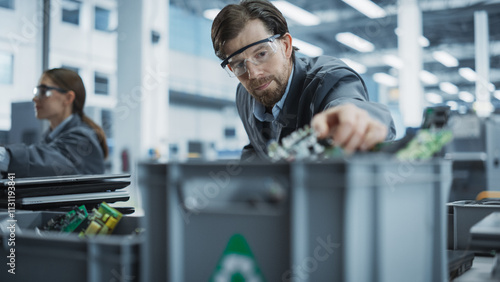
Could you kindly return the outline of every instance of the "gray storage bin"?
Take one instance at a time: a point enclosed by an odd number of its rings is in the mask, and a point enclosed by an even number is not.
[[[306,164],[297,163],[293,165],[294,193],[291,214],[295,226],[294,233],[297,237],[293,242],[294,266],[310,267],[310,271],[305,278],[295,275],[296,281],[441,281],[447,280],[445,205],[451,182],[451,163],[437,161],[421,162],[400,162],[378,156],[378,158],[358,158],[345,162],[326,164]],[[333,242],[340,246],[326,261],[314,263],[314,251],[319,245],[313,238],[325,238],[330,235]]]
[[[135,229],[139,227],[139,217],[129,216],[123,216],[112,234],[108,235],[82,239],[75,234],[67,234],[55,232],[43,232],[42,235],[35,232],[35,227],[43,226],[49,219],[62,213],[41,211],[33,212],[20,211],[15,213],[16,224],[15,241],[15,275],[8,273],[7,257],[10,253],[10,248],[7,244],[7,239],[10,234],[6,227],[8,217],[6,212],[0,212],[0,229],[1,239],[0,263],[3,267],[0,273],[0,281],[80,281],[84,282],[107,281],[139,281],[140,248],[142,241],[142,236],[132,235]]]
[[[448,281],[446,248],[446,206],[451,184],[451,162],[438,160],[417,162],[406,161],[402,162],[380,158],[372,158],[351,162],[347,165],[344,234],[346,242],[345,253],[345,262],[346,281]]]
[[[290,267],[290,255],[289,190],[289,165],[262,166],[249,164],[242,166],[232,163],[191,163],[189,164],[141,164],[139,168],[139,180],[145,214],[145,227],[148,231],[144,246],[144,263],[143,281],[207,281],[214,272],[226,246],[233,235],[240,234],[244,236],[261,270],[267,281],[280,281],[281,274]]]
[[[453,222],[450,226],[449,233],[449,239],[453,241],[449,244],[452,249],[459,250],[474,250],[470,248],[470,231],[471,227],[493,212],[497,212],[500,211],[500,204],[479,204],[475,201],[469,200],[463,201],[456,201],[448,204],[449,208],[450,208]]]
[[[246,240],[262,276],[269,281],[447,281],[445,208],[451,181],[451,164],[445,161],[399,162],[378,154],[371,158],[362,157],[319,163],[310,162],[245,164],[229,163],[140,164],[139,182],[142,192],[146,216],[145,226],[148,231],[143,253],[144,281],[208,281],[214,273],[220,273],[221,259],[231,237],[238,233]]]

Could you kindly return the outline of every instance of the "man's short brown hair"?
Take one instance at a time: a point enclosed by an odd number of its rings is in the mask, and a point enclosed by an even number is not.
[[[237,37],[239,34],[250,20],[258,19],[262,21],[269,32],[273,35],[277,34],[282,35],[288,32],[288,28],[286,20],[280,11],[268,1],[264,0],[244,0],[237,4],[231,4],[223,8],[214,20],[212,26],[211,35],[213,46],[216,56],[223,60],[230,54],[224,54],[224,43]],[[294,52],[291,57],[294,58]]]

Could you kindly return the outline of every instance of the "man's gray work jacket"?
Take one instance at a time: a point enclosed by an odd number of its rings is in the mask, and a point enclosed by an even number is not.
[[[280,140],[292,132],[309,124],[314,115],[328,108],[344,104],[352,104],[367,111],[372,117],[380,121],[388,127],[388,134],[386,140],[392,140],[395,136],[395,128],[391,114],[386,106],[369,100],[365,83],[357,73],[340,60],[329,56],[321,56],[313,58],[295,58],[294,71],[288,95],[284,103],[283,108],[279,115],[272,123],[262,122],[255,118],[253,111],[254,99],[240,83],[237,88],[236,103],[239,114],[250,141],[243,149],[241,160],[262,159],[267,159],[267,145],[271,139]]]

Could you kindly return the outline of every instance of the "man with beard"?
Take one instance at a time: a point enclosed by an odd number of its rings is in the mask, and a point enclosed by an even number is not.
[[[292,132],[310,123],[320,138],[331,137],[336,145],[342,146],[345,151],[368,150],[381,141],[394,139],[395,127],[388,109],[383,105],[369,101],[365,84],[359,75],[340,60],[332,57],[324,56],[312,58],[295,58],[296,48],[292,46],[292,37],[288,31],[287,23],[281,12],[269,2],[264,0],[245,0],[238,4],[231,4],[222,9],[213,22],[211,34],[215,54],[223,61],[221,65],[232,77],[237,77],[240,82],[237,89],[236,102],[239,114],[251,143],[244,147],[241,160],[260,158],[267,159],[267,146],[271,140],[280,140]]]

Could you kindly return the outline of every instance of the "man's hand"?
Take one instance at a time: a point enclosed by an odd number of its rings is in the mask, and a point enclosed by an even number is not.
[[[314,116],[312,120],[311,125],[318,134],[318,138],[333,138],[334,144],[343,147],[346,152],[352,152],[356,150],[366,150],[370,149],[377,144],[384,141],[388,133],[388,128],[379,121],[369,116],[368,112],[351,104],[346,104],[330,108]]]

